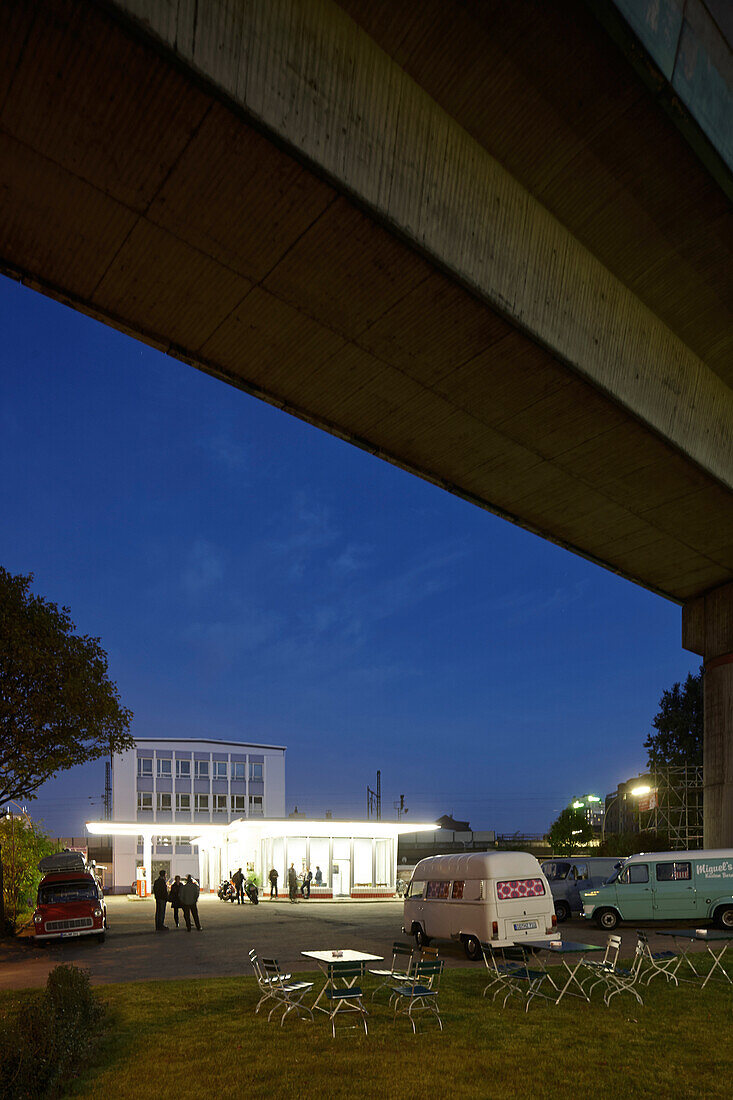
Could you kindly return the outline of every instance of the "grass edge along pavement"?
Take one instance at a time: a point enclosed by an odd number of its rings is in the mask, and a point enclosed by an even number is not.
[[[690,984],[676,988],[657,977],[643,991],[643,1008],[628,993],[615,997],[607,1009],[596,994],[592,1004],[568,997],[558,1006],[534,1001],[527,1014],[517,997],[504,1008],[482,995],[487,971],[479,967],[445,971],[440,996],[443,1033],[433,1023],[423,1023],[415,1037],[406,1019],[394,1024],[384,997],[373,1003],[368,982],[369,1035],[345,1029],[333,1040],[325,1016],[312,1023],[289,1018],[284,1027],[253,1012],[260,994],[251,976],[109,985],[97,990],[107,1007],[107,1024],[92,1059],[70,1085],[70,1096],[137,1097],[155,1081],[163,1081],[169,1094],[216,1094],[223,1097],[296,1095],[410,1097],[424,1094],[481,1097],[567,1097],[568,1093],[626,1095],[645,1092],[676,1098],[729,1096],[733,1062],[733,993],[730,986],[711,982],[704,991]],[[38,994],[27,992],[14,995],[25,1000]]]

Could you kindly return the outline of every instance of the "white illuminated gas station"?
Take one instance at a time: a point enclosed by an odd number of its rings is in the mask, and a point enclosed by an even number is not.
[[[175,831],[176,837],[165,836],[161,824],[136,822],[92,821],[86,824],[88,835],[126,839],[131,853],[136,855],[129,866],[115,866],[115,890],[129,889],[128,884],[136,877],[145,883],[144,892],[151,891],[155,852],[160,850],[160,840],[166,841],[173,853],[179,845],[188,849],[179,869],[171,860],[169,875],[191,873],[199,880],[202,890],[214,890],[240,866],[248,874],[257,876],[265,889],[271,868],[278,871],[280,892],[287,892],[287,872],[292,863],[299,875],[309,867],[314,876],[310,891],[314,897],[380,897],[394,894],[396,881],[398,835],[436,830],[436,823],[406,825],[372,820],[364,821],[308,820],[303,818],[261,819],[237,819],[222,825],[177,822],[168,826],[168,832]],[[322,881],[316,884],[318,870]]]

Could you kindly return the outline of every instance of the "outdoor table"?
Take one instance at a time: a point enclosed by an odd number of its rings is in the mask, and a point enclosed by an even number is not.
[[[301,951],[301,955],[314,959],[326,976],[326,980],[315,1001],[312,1008],[330,1014],[330,1009],[321,1005],[320,1002],[328,988],[328,966],[339,962],[362,963],[360,962],[382,961],[384,957],[351,949],[329,950]],[[352,978],[350,982],[344,978],[344,985],[349,988],[355,984],[357,978]]]
[[[717,967],[725,978],[732,985],[733,980],[724,968],[721,961],[733,937],[733,932],[702,929],[655,929],[656,934],[663,936],[669,936],[676,940],[688,940],[689,947],[682,947],[681,952],[684,959],[697,978],[702,977],[698,973],[688,955],[692,942],[704,942],[708,952],[713,960],[713,965],[702,983],[703,989]],[[711,945],[715,942],[723,944],[717,955]]]
[[[581,996],[587,1001],[591,1001],[576,976],[578,970],[583,963],[583,956],[594,951],[601,951],[605,949],[598,945],[568,941],[513,941],[516,947],[538,951],[546,951],[560,956],[563,965],[568,975],[566,982],[560,990],[548,973],[548,980],[558,993],[555,1003],[557,1005],[566,993],[571,996]],[[570,965],[564,955],[576,954],[580,956],[574,966]],[[577,986],[579,993],[572,990],[571,985]],[[540,962],[541,969],[546,969]]]

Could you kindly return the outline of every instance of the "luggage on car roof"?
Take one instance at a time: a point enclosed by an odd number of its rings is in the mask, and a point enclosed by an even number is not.
[[[56,872],[65,872],[86,871],[86,863],[83,854],[77,851],[70,851],[66,850],[43,858],[39,861],[38,870],[45,874]]]

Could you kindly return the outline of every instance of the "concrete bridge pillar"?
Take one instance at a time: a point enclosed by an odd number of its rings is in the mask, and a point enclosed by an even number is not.
[[[729,583],[688,602],[683,608],[683,646],[704,658],[704,843],[706,848],[733,847],[733,583]]]

